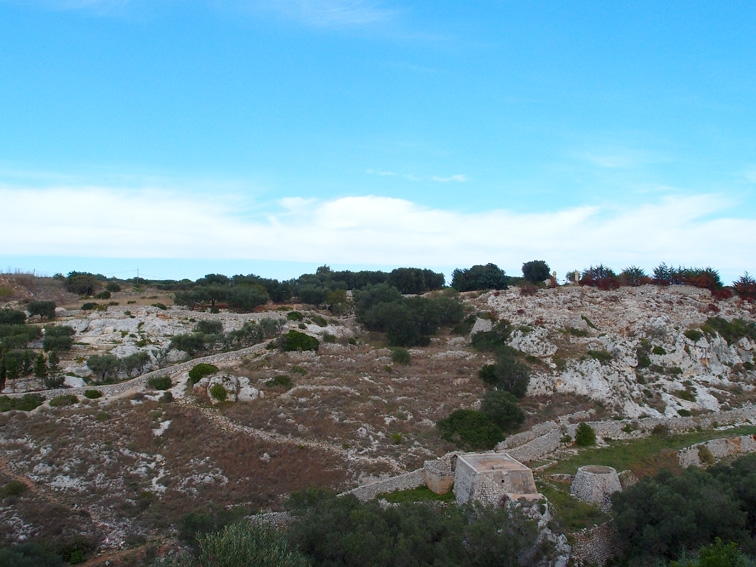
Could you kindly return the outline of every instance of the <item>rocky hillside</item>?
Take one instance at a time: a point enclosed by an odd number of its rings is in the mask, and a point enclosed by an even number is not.
[[[55,407],[45,404],[31,412],[0,413],[0,487],[16,479],[28,488],[3,500],[0,515],[6,541],[37,537],[85,537],[111,541],[156,537],[189,511],[206,507],[207,502],[256,510],[278,508],[288,492],[315,485],[344,489],[381,477],[408,471],[455,448],[436,432],[435,422],[458,408],[477,407],[486,388],[476,374],[483,365],[495,361],[492,354],[474,350],[469,334],[444,330],[427,347],[410,349],[410,364],[395,363],[382,335],[368,332],[350,316],[337,317],[299,307],[304,320],[287,319],[288,309],[246,314],[194,312],[170,306],[166,308],[121,303],[100,311],[61,310],[56,323],[76,329],[74,348],[61,361],[69,385],[80,388],[52,393],[48,397],[74,393],[77,397]],[[605,292],[577,286],[543,290],[524,296],[518,288],[497,292],[463,294],[475,334],[508,320],[508,345],[522,352],[532,372],[527,396],[523,401],[529,425],[581,410],[608,417],[677,416],[737,407],[753,397],[753,306],[738,299],[714,300],[706,289],[645,286]],[[297,330],[321,339],[318,351],[283,352],[263,344],[182,363],[185,353],[167,349],[173,336],[191,331],[200,321],[220,321],[224,333],[267,319],[280,323],[278,333]],[[105,396],[89,400],[82,395],[91,374],[85,363],[92,354],[112,353],[122,358],[137,352],[149,353],[146,375],[110,386],[98,386]],[[217,365],[218,372],[192,385],[188,371],[200,361]],[[171,397],[149,385],[149,376],[169,376]],[[5,391],[39,387],[31,378],[12,382]],[[217,385],[226,392],[223,404],[209,392]]]

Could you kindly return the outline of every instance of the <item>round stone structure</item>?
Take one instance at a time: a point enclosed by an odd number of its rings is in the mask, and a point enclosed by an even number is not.
[[[610,497],[612,493],[622,490],[618,475],[615,469],[611,467],[598,465],[588,465],[579,468],[572,483],[570,491],[572,495],[581,500],[598,505],[604,511],[608,510],[611,506],[611,502]]]

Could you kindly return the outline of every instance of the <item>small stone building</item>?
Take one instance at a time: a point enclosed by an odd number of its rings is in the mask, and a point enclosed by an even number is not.
[[[617,473],[615,469],[611,467],[598,465],[587,465],[579,468],[571,486],[571,494],[581,500],[597,505],[607,512],[611,507],[611,494],[618,491],[622,491],[622,487]]]
[[[531,469],[527,467],[507,454],[490,452],[492,453],[470,453],[457,455],[454,473],[454,491],[457,503],[462,504],[471,500],[497,505],[505,498],[534,500],[543,498],[537,491]]]

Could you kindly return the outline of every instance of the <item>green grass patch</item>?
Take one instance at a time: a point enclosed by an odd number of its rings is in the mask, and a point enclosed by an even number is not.
[[[600,510],[599,508],[575,498],[566,491],[544,482],[539,482],[537,485],[539,492],[544,495],[555,508],[558,518],[567,532],[574,532],[586,528],[602,524],[610,519],[608,515]]]
[[[637,474],[648,468],[652,469],[660,461],[656,458],[664,451],[675,451],[705,441],[713,439],[750,435],[756,434],[756,426],[745,426],[722,431],[707,430],[691,432],[673,436],[659,435],[653,435],[649,437],[630,441],[613,441],[605,448],[589,448],[581,450],[577,455],[558,463],[553,467],[548,469],[549,473],[564,473],[575,474],[579,467],[587,465],[603,465],[613,467],[618,471],[631,470]]]
[[[441,495],[435,493],[426,486],[421,486],[416,488],[404,490],[399,490],[392,492],[379,494],[376,498],[381,498],[386,500],[391,503],[414,502],[430,501],[455,502],[455,496],[451,489],[448,493]]]

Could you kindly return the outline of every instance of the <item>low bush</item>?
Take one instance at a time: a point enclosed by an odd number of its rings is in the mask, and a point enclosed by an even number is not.
[[[436,426],[443,438],[466,450],[473,451],[491,449],[504,438],[501,429],[482,412],[470,409],[461,409],[453,412],[446,418],[438,421]]]
[[[89,302],[83,304],[80,309],[84,311],[88,311],[97,309],[98,308],[98,304],[93,302]]]
[[[167,306],[164,304],[160,302],[157,302],[150,305],[153,307],[155,307],[161,310],[167,310]]]
[[[0,412],[4,412],[12,410],[25,411],[30,411],[43,404],[45,400],[45,398],[39,394],[26,394],[20,398],[11,398],[7,396],[0,396]]]
[[[587,354],[592,358],[599,361],[602,364],[606,364],[612,360],[612,354],[605,350],[591,350],[587,350]]]
[[[222,384],[216,383],[209,390],[209,394],[215,399],[222,402],[227,399],[228,393]]]
[[[287,320],[292,321],[300,322],[303,321],[304,317],[301,312],[295,311],[289,311],[286,316]]]
[[[516,430],[521,426],[525,419],[525,413],[519,406],[517,398],[509,392],[498,390],[491,390],[485,394],[481,404],[481,411],[492,421],[504,431],[508,432]]]
[[[172,386],[172,379],[168,376],[155,376],[157,377],[152,377],[147,380],[148,385],[156,390],[169,390]]]
[[[52,407],[59,407],[76,404],[79,401],[77,396],[72,394],[67,395],[63,395],[52,398],[48,404]]]
[[[585,447],[594,445],[596,442],[596,435],[594,430],[587,423],[581,422],[578,426],[576,432],[575,438],[575,442],[578,446]]]
[[[701,339],[705,335],[700,330],[696,329],[690,329],[683,332],[684,336],[692,341],[696,342]]]
[[[110,299],[112,296],[110,291],[105,290],[95,295],[94,296],[95,299],[99,299],[104,300]]]
[[[317,325],[321,327],[326,327],[328,324],[327,320],[321,316],[317,315],[315,315],[310,317],[311,320]]]
[[[89,399],[97,399],[102,397],[103,393],[99,390],[91,389],[89,389],[84,391],[84,396]]]
[[[287,390],[291,388],[293,384],[291,378],[285,375],[279,375],[265,382],[266,386],[274,388],[282,388]]]
[[[281,347],[284,352],[297,351],[306,351],[311,350],[316,352],[319,348],[319,341],[313,337],[295,330],[291,330],[281,337]]]
[[[3,486],[0,490],[0,497],[17,497],[22,495],[29,488],[24,482],[13,480]]]
[[[214,374],[219,371],[218,367],[214,365],[206,363],[199,363],[192,368],[189,372],[189,378],[193,385],[200,381],[203,377]]]
[[[392,361],[396,363],[405,365],[409,365],[411,361],[411,356],[408,350],[400,347],[396,347],[391,349],[391,353]]]
[[[323,334],[323,341],[326,343],[332,344],[336,342],[336,336],[328,333]]]

